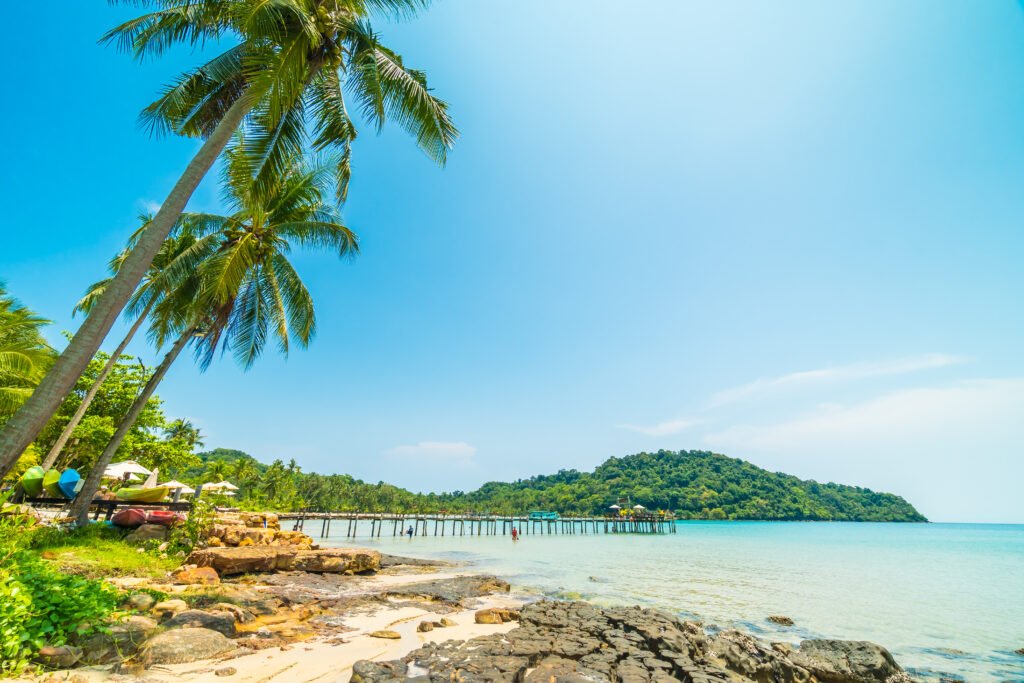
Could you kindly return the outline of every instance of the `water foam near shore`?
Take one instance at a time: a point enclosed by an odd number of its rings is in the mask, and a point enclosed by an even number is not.
[[[1014,653],[1024,642],[1024,525],[777,523],[739,522],[681,522],[678,534],[659,536],[530,535],[514,545],[508,537],[431,537],[370,539],[363,530],[355,541],[336,536],[324,540],[324,545],[363,545],[387,552],[466,562],[514,582],[514,587],[554,597],[582,598],[606,605],[643,604],[724,627],[736,626],[770,640],[794,642],[809,636],[869,640],[890,648],[899,661],[922,678],[941,675],[988,683],[1024,680],[1024,658]],[[775,626],[766,617],[780,614],[793,618],[794,627]]]

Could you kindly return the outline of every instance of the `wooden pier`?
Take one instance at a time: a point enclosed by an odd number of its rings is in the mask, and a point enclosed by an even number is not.
[[[626,516],[582,517],[561,517],[557,519],[532,519],[527,515],[465,515],[443,514],[331,512],[302,511],[277,515],[281,521],[294,521],[294,530],[306,531],[305,524],[310,522],[314,533],[316,523],[320,521],[320,538],[331,536],[332,523],[336,531],[343,529],[345,538],[380,537],[389,533],[394,537],[402,536],[411,527],[415,536],[509,536],[513,528],[517,528],[520,535],[653,534],[677,533],[675,516],[648,513]]]

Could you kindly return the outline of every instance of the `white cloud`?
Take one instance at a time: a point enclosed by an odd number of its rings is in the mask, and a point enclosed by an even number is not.
[[[701,423],[701,420],[692,418],[678,418],[649,426],[630,424],[622,424],[616,425],[617,428],[636,432],[650,436],[664,436],[676,434],[697,425]]]
[[[965,362],[964,358],[948,354],[938,353],[931,353],[915,357],[879,362],[859,363],[791,373],[771,378],[762,378],[741,386],[721,391],[713,395],[710,402],[712,407],[747,399],[757,395],[792,388],[827,382],[854,381],[869,378],[905,374],[957,364]]]
[[[476,454],[477,449],[466,442],[438,442],[422,441],[412,445],[400,445],[385,451],[385,455],[391,456],[430,459],[469,460]]]
[[[823,404],[794,417],[776,422],[742,424],[705,435],[704,442],[711,448],[798,475],[862,485],[903,495],[933,520],[1021,522],[1024,518],[1024,500],[1019,493],[1019,480],[1024,474],[1021,446],[1024,442],[1024,377],[994,379],[974,379],[940,386],[912,388],[889,392],[869,400],[848,404]]]
[[[138,203],[142,210],[148,213],[155,214],[161,207],[161,203],[151,200],[145,199],[141,199]]]

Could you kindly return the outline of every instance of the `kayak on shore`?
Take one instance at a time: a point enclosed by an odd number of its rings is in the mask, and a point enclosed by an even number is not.
[[[119,489],[116,493],[117,498],[122,500],[140,502],[159,502],[168,495],[169,489],[165,486],[151,487],[153,488],[129,487]]]
[[[26,494],[31,498],[39,497],[43,489],[43,480],[45,472],[41,466],[32,466],[22,475],[21,484]]]

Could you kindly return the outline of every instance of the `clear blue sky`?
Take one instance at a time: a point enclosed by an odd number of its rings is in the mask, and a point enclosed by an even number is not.
[[[935,520],[1024,522],[1024,315],[1024,11],[1012,0],[975,3],[922,1],[841,3],[639,2],[525,0],[515,3],[441,0],[415,21],[376,26],[410,64],[427,70],[438,93],[449,100],[463,134],[446,170],[434,168],[396,128],[360,138],[346,220],[361,235],[363,254],[353,263],[302,255],[297,262],[319,305],[319,335],[310,349],[284,360],[269,354],[246,374],[224,359],[202,376],[185,360],[159,390],[171,415],[189,417],[203,429],[210,447],[240,448],[264,460],[293,457],[307,470],[346,473],[421,489],[453,489],[573,467],[588,470],[609,456],[662,448],[711,449],[794,474],[899,492]],[[105,3],[64,0],[56,33],[12,32],[5,41],[5,92],[1,277],[22,301],[57,321],[50,336],[73,327],[71,305],[128,236],[140,207],[161,201],[197,146],[194,141],[149,138],[136,126],[136,114],[174,74],[203,57],[183,51],[161,62],[139,65],[94,41],[128,12]],[[193,208],[218,209],[213,183],[196,193]],[[35,22],[24,3],[6,13],[10,25]]]

